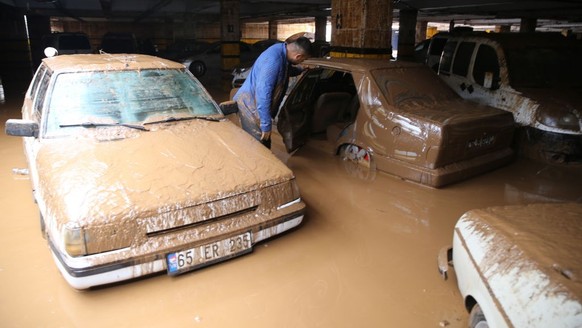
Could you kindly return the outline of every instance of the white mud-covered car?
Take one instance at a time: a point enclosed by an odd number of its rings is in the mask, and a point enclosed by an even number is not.
[[[568,38],[559,33],[475,33],[450,34],[442,53],[439,69],[439,76],[458,94],[463,98],[511,112],[520,128],[516,130],[516,142],[519,152],[527,157],[551,163],[582,163],[582,51],[582,43],[572,38]]]
[[[79,289],[116,282],[164,271],[171,276],[250,252],[255,243],[295,227],[302,223],[304,208],[293,173],[268,150],[242,130],[229,121],[201,84],[180,64],[159,58],[142,55],[65,55],[43,59],[25,96],[21,119],[11,119],[6,122],[6,134],[23,136],[35,200],[40,208],[42,233],[47,239],[58,267],[69,284]]]
[[[519,205],[472,210],[464,214],[455,225],[452,248],[444,247],[439,254],[439,270],[446,277],[451,259],[466,308],[470,312],[469,327],[582,327],[582,203],[542,203],[529,205]]]

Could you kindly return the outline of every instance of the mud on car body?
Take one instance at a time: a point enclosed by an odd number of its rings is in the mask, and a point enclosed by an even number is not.
[[[458,287],[469,315],[469,327],[580,327],[582,323],[582,287],[579,279],[582,268],[580,257],[582,249],[582,203],[538,203],[536,204],[493,207],[468,211],[457,222],[454,229],[452,247],[444,247],[438,255],[439,271],[447,278],[449,265],[453,265]]]
[[[69,55],[43,59],[25,96],[21,119],[7,120],[6,133],[23,137],[35,199],[41,212],[41,229],[49,244],[57,266],[70,285],[79,289],[121,281],[161,271],[174,275],[249,252],[255,243],[293,228],[301,223],[305,206],[300,197],[293,173],[268,150],[225,118],[219,107],[197,80],[178,63],[146,55]]]
[[[303,63],[310,68],[297,82],[280,108],[278,122],[278,131],[283,137],[287,150],[291,152],[307,142],[311,136],[324,135],[333,145],[335,152],[366,166],[409,180],[434,187],[440,187],[499,167],[510,162],[514,152],[510,149],[514,128],[514,122],[510,113],[490,107],[478,105],[460,98],[426,66],[418,63],[402,63],[379,60],[349,59],[311,59]]]
[[[450,34],[443,51],[439,68],[439,76],[463,98],[502,109],[512,113],[516,122],[521,126],[517,131],[519,150],[527,157],[554,163],[574,162],[582,164],[582,73],[582,42],[564,37],[558,33],[476,33]]]

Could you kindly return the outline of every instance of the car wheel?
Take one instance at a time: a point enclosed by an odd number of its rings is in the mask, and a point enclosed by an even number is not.
[[[343,167],[348,174],[363,180],[373,180],[375,177],[375,168],[370,154],[367,150],[355,145],[348,144],[341,147],[339,153]]]
[[[205,64],[203,62],[199,61],[194,61],[196,62],[192,62],[189,67],[190,72],[196,77],[201,77],[205,75],[207,69]]]
[[[469,325],[467,325],[471,328],[487,328],[489,327],[483,312],[478,304],[475,304],[472,309],[470,313],[469,320]]]

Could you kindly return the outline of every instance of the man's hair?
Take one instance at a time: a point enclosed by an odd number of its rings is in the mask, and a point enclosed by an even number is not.
[[[312,45],[309,39],[305,37],[299,37],[294,41],[289,45],[291,45],[296,48],[294,49],[301,54],[308,56],[311,56],[312,51],[311,47]]]

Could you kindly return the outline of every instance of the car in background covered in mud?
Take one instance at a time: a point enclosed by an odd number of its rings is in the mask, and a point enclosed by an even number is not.
[[[511,112],[520,128],[516,132],[518,149],[520,153],[527,157],[551,163],[582,163],[582,41],[551,32],[523,33],[489,33],[475,32],[450,34],[443,50],[439,67],[439,76],[463,98]]]
[[[214,42],[199,52],[178,60],[180,62],[197,78],[201,78],[207,74],[208,71],[213,76],[217,75],[220,76],[222,59],[222,42]],[[260,51],[256,49],[251,45],[242,41],[238,42],[239,48],[239,60],[242,62],[246,62],[253,61],[260,55]]]
[[[40,208],[42,234],[46,237],[58,268],[71,286],[80,289],[121,281],[163,271],[175,275],[250,252],[255,243],[295,227],[302,223],[304,208],[293,173],[268,150],[242,130],[230,122],[200,83],[181,64],[148,55],[73,55],[45,58],[37,71],[25,96],[21,118],[6,121],[6,134],[23,136],[35,200]]]
[[[439,270],[446,279],[448,273],[448,266],[452,264],[466,309],[470,312],[468,327],[582,327],[582,259],[582,203],[538,203],[536,204],[493,207],[468,211],[457,222],[454,230],[452,247],[443,247],[438,256]]]
[[[434,187],[440,187],[503,166],[513,159],[511,145],[514,128],[514,122],[511,114],[495,108],[478,105],[460,98],[426,66],[418,63],[392,62],[384,60],[331,58],[327,59],[311,59],[304,62],[310,69],[302,75],[280,108],[277,127],[283,138],[287,151],[291,152],[303,145],[312,136],[325,136],[333,145],[335,153],[366,166],[412,181]]]

